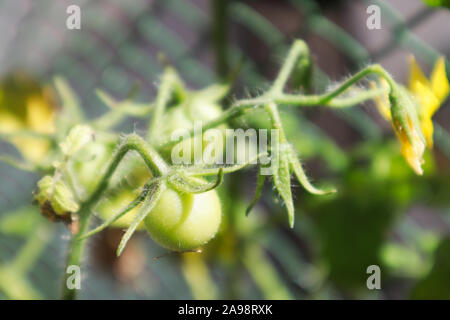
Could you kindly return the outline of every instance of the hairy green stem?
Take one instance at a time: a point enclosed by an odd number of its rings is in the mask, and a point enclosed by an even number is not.
[[[269,95],[274,94],[276,95],[282,92],[284,87],[286,84],[292,72],[295,68],[295,65],[301,56],[309,57],[309,50],[306,44],[300,40],[296,40],[292,46],[284,63],[269,92]]]
[[[286,138],[283,128],[281,120],[277,106],[273,103],[269,103],[265,108],[267,112],[268,112],[271,119],[273,129],[278,129],[280,133],[280,140],[285,140]]]
[[[64,274],[62,284],[62,293],[61,298],[65,300],[74,300],[77,295],[77,289],[70,289],[68,285],[69,278],[71,274],[67,272],[70,266],[77,266],[81,267],[81,259],[85,244],[84,240],[80,241],[77,239],[77,235],[82,234],[87,230],[89,224],[90,212],[91,211],[89,207],[83,208],[79,211],[79,229],[77,233],[73,235],[69,243],[68,248],[68,253],[66,261],[66,266],[64,270],[63,269]]]
[[[308,49],[304,41],[296,41],[290,51],[286,60],[271,89],[265,94],[257,98],[238,100],[227,110],[218,117],[202,126],[202,132],[242,115],[255,108],[265,107],[270,116],[274,127],[280,129],[280,139],[285,140],[285,138],[277,104],[300,106],[310,106],[325,105],[339,108],[348,107],[386,92],[380,89],[364,91],[354,97],[337,99],[337,97],[363,78],[370,74],[375,74],[387,80],[392,91],[396,84],[390,75],[379,65],[372,65],[365,68],[344,82],[332,91],[321,95],[292,95],[283,93],[283,89],[299,58],[303,55],[309,55]],[[79,214],[79,227],[69,243],[69,251],[67,259],[67,266],[74,265],[80,266],[82,256],[85,243],[84,239],[78,239],[81,235],[85,234],[88,228],[93,205],[97,202],[108,185],[110,179],[120,162],[128,151],[133,150],[139,153],[154,176],[162,176],[168,173],[169,167],[156,151],[144,140],[134,133],[125,138],[115,153],[100,181],[94,191],[82,205]],[[155,105],[154,114],[148,136],[150,142],[156,136],[161,125],[162,116],[166,106],[170,101],[172,94],[182,86],[175,72],[169,66],[163,76],[161,87]],[[67,284],[70,274],[65,273],[63,280],[63,291],[62,298],[67,299],[75,299],[77,290],[69,289]],[[165,148],[172,146],[180,141],[182,137],[177,140],[171,141],[160,147]],[[196,133],[193,128],[190,132],[190,137]]]
[[[182,86],[181,82],[176,73],[172,68],[173,67],[168,66],[164,72],[162,78],[160,87],[156,98],[155,105],[149,128],[150,128],[147,135],[147,141],[152,142],[157,135],[160,130],[162,123],[162,117],[164,113],[165,109],[171,98],[174,92],[178,93],[184,90],[178,90],[180,86]]]
[[[344,82],[332,91],[319,95],[298,95],[279,93],[277,88],[285,83],[285,77],[289,75],[288,71],[280,72],[278,79],[281,79],[272,88],[268,93],[256,98],[238,100],[218,117],[202,125],[202,132],[215,127],[230,120],[241,116],[253,109],[259,108],[272,103],[283,105],[302,106],[319,106],[324,105],[335,108],[346,108],[373,98],[381,94],[388,93],[383,89],[375,89],[362,92],[352,97],[340,98],[336,98],[347,90],[353,85],[365,77],[371,74],[376,74],[386,80],[392,89],[396,84],[391,76],[379,65],[376,64],[366,67]],[[161,149],[166,149],[171,147],[180,142],[183,137],[178,138],[168,142],[161,147]],[[190,136],[194,136],[194,128],[189,131]],[[287,59],[287,63],[292,67],[291,59]]]
[[[168,172],[168,167],[164,160],[159,155],[144,139],[135,134],[131,134],[126,137],[114,154],[112,159],[108,165],[106,170],[94,191],[82,205],[79,211],[78,230],[72,237],[68,246],[68,253],[62,285],[62,298],[68,300],[76,299],[77,289],[68,289],[67,282],[71,275],[66,272],[68,267],[74,265],[80,267],[85,244],[85,239],[78,239],[81,235],[85,234],[88,228],[93,206],[98,200],[107,187],[110,179],[121,161],[128,151],[134,150],[139,153],[148,167],[152,172],[154,176],[159,176],[164,175]]]

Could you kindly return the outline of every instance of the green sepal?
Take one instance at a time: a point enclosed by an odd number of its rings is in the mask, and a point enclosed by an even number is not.
[[[50,203],[52,209],[55,214],[60,215],[64,215],[68,213],[77,212],[79,209],[79,205],[74,199],[74,195],[72,191],[66,184],[62,179],[55,179],[54,177],[47,175],[42,178],[38,183],[38,190],[34,197],[42,208],[46,203]]]
[[[81,240],[89,237],[100,232],[106,228],[126,214],[142,203],[147,196],[153,183],[156,183],[157,179],[151,179],[151,181],[145,185],[142,192],[130,203],[123,209],[117,212],[112,216],[101,224],[101,225],[86,233],[78,237],[78,239]]]
[[[279,194],[285,203],[288,215],[289,224],[292,229],[294,225],[294,214],[295,214],[292,196],[291,185],[291,176],[290,165],[288,155],[286,152],[287,148],[290,148],[289,144],[285,143],[281,143],[275,153],[276,160],[272,163],[273,169],[273,183]]]
[[[120,256],[124,249],[127,243],[139,225],[152,210],[155,206],[161,195],[166,188],[166,184],[163,182],[157,182],[152,184],[150,188],[149,192],[140,209],[136,216],[123,236],[121,240],[117,249],[117,256]]]
[[[336,192],[336,189],[332,188],[328,189],[320,189],[312,185],[306,175],[298,157],[293,147],[291,145],[288,152],[288,154],[291,170],[294,172],[297,179],[304,188],[310,193],[318,195],[322,195]]]
[[[181,173],[176,173],[168,177],[168,183],[176,189],[181,192],[186,193],[194,193],[192,194],[203,193],[212,190],[218,187],[222,183],[223,179],[224,172],[223,168],[219,168],[217,175],[216,181],[212,182],[208,182],[200,178],[187,176]]]
[[[250,212],[258,201],[261,196],[264,185],[266,179],[266,175],[261,174],[261,167],[259,167],[258,170],[257,182],[254,196],[252,200],[246,209],[246,213],[245,211],[246,216],[248,216]]]

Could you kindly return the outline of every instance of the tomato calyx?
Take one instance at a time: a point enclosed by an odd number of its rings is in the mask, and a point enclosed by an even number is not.
[[[178,208],[182,208],[188,212],[190,207],[192,209],[195,203],[198,208],[198,203],[203,197],[196,197],[197,194],[204,194],[212,191],[220,185],[223,179],[224,172],[222,168],[218,168],[216,180],[210,182],[202,178],[188,175],[184,169],[176,168],[172,168],[165,176],[153,176],[146,182],[138,196],[124,208],[111,216],[96,228],[85,234],[80,236],[79,240],[86,238],[101,231],[107,227],[112,226],[118,220],[133,211],[133,216],[126,232],[123,237],[118,249],[118,256],[122,252],[127,242],[131,236],[138,228],[152,211],[155,207],[162,206],[159,202],[160,198],[164,198],[171,197],[175,199],[169,203],[182,201]],[[210,195],[205,199],[215,204],[216,208],[220,208],[220,202],[216,196]],[[172,210],[165,210],[165,215],[168,217],[176,213],[177,209]],[[165,238],[153,228],[153,234],[158,234],[157,239]],[[166,247],[179,251],[180,248],[167,244]],[[216,233],[211,231],[209,236],[213,236]],[[197,213],[202,211],[196,208]],[[218,223],[216,218],[213,222]],[[189,250],[193,249],[189,245]],[[184,242],[189,243],[186,239]]]

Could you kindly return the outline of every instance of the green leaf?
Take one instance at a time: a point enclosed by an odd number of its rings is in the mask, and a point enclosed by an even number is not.
[[[66,80],[60,77],[54,77],[54,84],[59,94],[61,99],[64,116],[68,118],[74,124],[82,122],[84,117],[82,109],[80,105],[79,99]]]
[[[117,100],[116,100],[108,93],[100,89],[96,89],[96,94],[101,101],[110,109],[115,109],[119,103]]]
[[[215,102],[219,101],[223,98],[225,97],[229,90],[229,85],[227,84],[214,84],[194,93],[195,96],[203,100],[208,101]]]
[[[298,180],[305,189],[309,192],[313,194],[320,195],[336,192],[337,191],[333,188],[329,189],[319,189],[313,186],[310,182],[304,171],[302,166],[296,154],[294,149],[290,146],[289,147],[288,156],[289,158],[290,166],[294,172]]]
[[[427,5],[432,7],[436,7],[440,6],[441,7],[450,8],[450,0],[424,0],[424,1]]]
[[[15,158],[15,157],[4,155],[5,156],[0,156],[0,161],[18,169],[25,171],[33,172],[38,170],[38,168],[32,164]]]
[[[139,225],[151,211],[153,209],[166,187],[165,183],[157,182],[152,185],[148,195],[141,207],[138,213],[122,238],[117,249],[117,256],[120,256],[124,249],[128,241],[131,237]]]
[[[303,87],[306,92],[310,92],[312,88],[313,74],[313,65],[311,62],[309,55],[303,55],[298,61],[292,75],[292,82],[295,89]]]
[[[153,105],[152,104],[148,104],[133,102],[129,97],[125,100],[121,101],[116,100],[103,90],[97,89],[96,93],[99,98],[110,110],[110,111],[95,119],[91,123],[93,127],[104,130],[112,128],[123,120],[125,120],[126,116],[140,117],[144,117],[148,115],[152,109]]]
[[[261,196],[264,184],[266,179],[266,175],[262,175],[261,173],[261,169],[260,166],[258,170],[257,183],[253,200],[250,203],[246,210],[246,216],[248,216],[250,212]]]
[[[275,187],[279,193],[285,203],[288,214],[289,222],[290,227],[293,228],[294,224],[294,208],[291,189],[291,175],[289,159],[289,154],[285,150],[290,147],[287,143],[279,144],[279,149],[276,150],[277,156],[276,154],[277,159],[272,163],[273,169],[273,179]]]
[[[244,266],[248,269],[249,273],[257,287],[265,299],[293,299],[293,297],[287,288],[287,287],[279,273],[277,272],[277,268],[273,265],[271,260],[264,253],[264,249],[254,242],[250,242],[244,247],[243,254],[243,258],[242,258]]]
[[[12,211],[4,214],[0,220],[0,232],[5,234],[19,236],[25,236],[29,234],[34,230],[36,225],[41,218],[39,211],[37,206],[24,206],[17,210]]]
[[[14,300],[33,300],[42,299],[41,295],[26,278],[24,274],[18,272],[13,268],[9,266],[0,266],[0,289],[9,299]]]
[[[446,300],[450,299],[450,286],[448,285],[450,277],[450,238],[444,236],[434,254],[434,260],[433,265],[429,273],[424,278],[420,279],[411,292],[411,298],[414,299],[429,300],[433,299]]]

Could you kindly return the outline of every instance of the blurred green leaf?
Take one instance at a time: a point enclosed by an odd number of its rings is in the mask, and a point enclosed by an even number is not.
[[[21,208],[10,212],[2,214],[0,221],[0,232],[5,234],[17,236],[24,237],[30,234],[34,229],[37,223],[42,217],[40,216],[38,207],[34,206],[25,206]]]
[[[443,299],[447,300],[450,299],[450,237],[442,240],[435,253],[434,264],[432,269],[426,277],[420,280],[416,286],[412,291],[411,297],[414,299]]]
[[[437,7],[439,6],[443,7],[450,8],[450,0],[424,0],[424,2],[428,5],[432,7]]]

